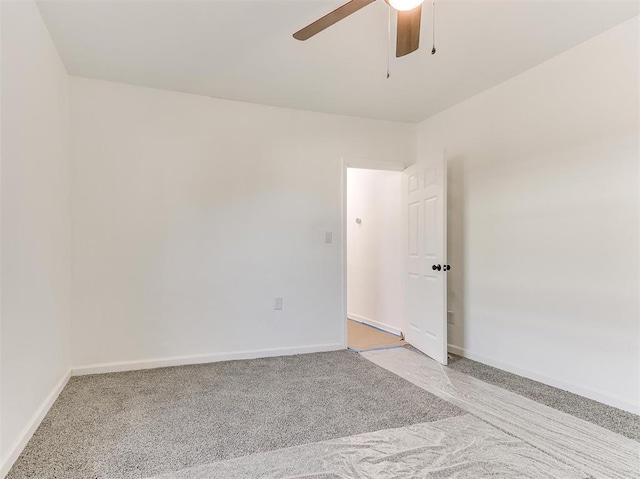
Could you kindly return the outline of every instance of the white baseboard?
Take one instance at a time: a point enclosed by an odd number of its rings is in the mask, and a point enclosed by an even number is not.
[[[484,356],[472,352],[460,347],[448,343],[448,351],[452,353],[487,365],[530,379],[564,390],[568,391],[593,400],[636,414],[640,414],[640,405],[621,397],[610,395],[589,389],[576,384],[543,374],[525,369]]]
[[[31,438],[67,383],[72,374],[68,371],[60,380],[46,398],[21,432],[17,439],[10,448],[6,456],[2,458],[0,465],[0,478],[4,478],[20,455]]]
[[[352,320],[366,324],[398,336],[402,336],[401,330],[397,328],[381,322],[377,321],[358,315],[351,313],[347,313],[347,318]]]
[[[245,351],[237,352],[182,356],[177,357],[154,359],[116,362],[74,367],[71,372],[73,376],[127,371],[165,367],[207,363],[234,360],[293,355],[340,350],[345,349],[344,345],[340,343],[333,343],[289,348],[281,348]]]

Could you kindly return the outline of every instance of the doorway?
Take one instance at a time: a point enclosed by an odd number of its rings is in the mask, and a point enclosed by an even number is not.
[[[347,253],[347,344],[350,349],[358,351],[404,346],[403,307],[401,227],[401,194],[402,172],[375,169],[347,168],[347,194],[346,217]]]
[[[402,346],[407,342],[442,364],[447,364],[447,303],[446,278],[449,267],[446,260],[446,175],[444,155],[435,155],[407,168],[385,168],[346,164],[344,172],[344,249],[343,254],[345,270],[345,335],[347,347],[358,351]]]

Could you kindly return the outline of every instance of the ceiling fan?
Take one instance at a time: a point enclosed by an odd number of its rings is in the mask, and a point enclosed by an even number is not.
[[[397,11],[396,57],[402,57],[417,50],[419,46],[421,16],[423,0],[386,0],[384,1]],[[366,6],[376,0],[352,0],[293,34],[294,38],[302,41],[306,40]]]

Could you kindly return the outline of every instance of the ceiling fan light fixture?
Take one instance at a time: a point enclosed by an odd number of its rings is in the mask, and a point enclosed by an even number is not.
[[[388,0],[388,3],[395,9],[399,11],[409,11],[414,9],[418,7],[423,4],[424,0]]]

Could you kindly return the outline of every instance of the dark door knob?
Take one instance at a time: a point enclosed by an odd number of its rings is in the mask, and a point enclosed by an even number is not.
[[[437,264],[432,266],[432,270],[437,271],[435,270],[440,271],[442,269],[440,264]]]
[[[443,268],[444,271],[449,271],[451,268],[451,266],[449,265],[444,265]]]

